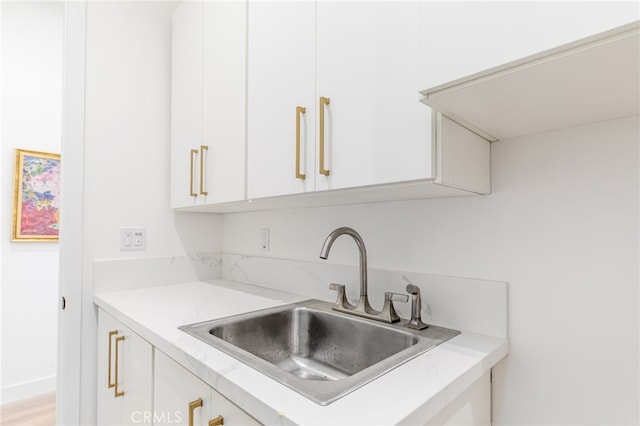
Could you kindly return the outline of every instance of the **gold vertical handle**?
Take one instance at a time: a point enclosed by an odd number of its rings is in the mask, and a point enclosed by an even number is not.
[[[300,168],[300,156],[301,132],[300,127],[301,115],[306,113],[306,107],[297,106],[296,109],[296,178],[303,180],[306,178],[306,174],[301,173]]]
[[[208,426],[223,426],[224,424],[224,419],[222,415],[218,415],[217,417],[209,421]]]
[[[124,341],[125,337],[124,336],[120,336],[115,339],[115,375],[114,388],[115,386],[114,393],[116,398],[124,396],[124,391],[118,391],[119,369],[119,342]]]
[[[204,145],[201,145],[200,148],[200,194],[205,196],[208,195],[208,192],[204,190],[204,165],[205,151],[208,151],[208,146]]]
[[[325,168],[325,110],[326,106],[330,104],[330,98],[320,97],[320,103],[319,122],[320,130],[319,128],[320,150],[320,158],[319,162],[320,170],[319,172],[321,175],[328,176],[330,175],[330,171]]]
[[[197,157],[198,151],[199,150],[191,149],[190,152],[190,196],[195,197],[197,197],[197,193],[194,192],[193,187],[194,167],[194,153]]]
[[[194,424],[194,411],[195,409],[203,406],[203,400],[200,398],[197,399],[189,403],[189,417],[188,424],[189,426],[193,426]]]
[[[109,340],[108,347],[108,380],[107,385],[108,383],[108,388],[111,388],[115,386],[115,383],[111,383],[112,371],[111,367],[112,363],[112,338],[113,336],[118,334],[118,330],[112,330],[114,331],[110,331],[108,336]]]

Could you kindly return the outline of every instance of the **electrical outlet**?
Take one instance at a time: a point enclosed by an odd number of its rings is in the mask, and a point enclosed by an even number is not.
[[[261,230],[261,234],[260,247],[262,251],[269,251],[270,247],[270,240],[269,229],[267,228],[262,228]]]
[[[137,250],[146,250],[146,228],[141,228],[121,227],[120,230],[120,251]]]

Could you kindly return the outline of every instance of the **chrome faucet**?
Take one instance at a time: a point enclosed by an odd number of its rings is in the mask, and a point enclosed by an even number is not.
[[[408,301],[409,296],[390,292],[385,292],[385,302],[382,310],[378,311],[371,307],[368,300],[367,261],[366,250],[364,242],[362,238],[354,229],[347,227],[340,227],[331,232],[325,240],[320,253],[320,258],[326,260],[330,250],[335,240],[342,235],[348,235],[352,237],[356,243],[359,249],[360,289],[360,299],[356,305],[350,303],[346,295],[344,285],[334,283],[330,284],[330,288],[338,291],[338,297],[336,302],[333,307],[334,310],[384,322],[392,323],[400,320],[393,306],[393,301],[404,302]]]
[[[321,249],[320,258],[324,260],[328,258],[329,252],[333,244],[338,237],[342,235],[348,235],[352,237],[356,243],[359,251],[360,286],[360,301],[357,306],[349,304],[348,300],[344,297],[345,302],[354,308],[354,309],[361,308],[363,312],[375,312],[368,302],[367,261],[367,257],[365,244],[362,238],[354,229],[347,227],[340,227],[330,233],[325,240]],[[338,284],[331,285],[331,288],[339,291],[339,295],[344,288],[345,287]],[[340,291],[340,285],[342,289]]]

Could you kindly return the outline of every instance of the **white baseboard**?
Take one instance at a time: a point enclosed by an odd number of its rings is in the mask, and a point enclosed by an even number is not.
[[[2,388],[1,395],[1,403],[4,404],[21,400],[56,391],[56,376],[51,376],[31,381],[20,383]]]

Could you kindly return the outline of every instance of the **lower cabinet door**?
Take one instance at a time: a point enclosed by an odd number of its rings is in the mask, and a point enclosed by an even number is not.
[[[426,426],[482,426],[491,424],[491,385],[490,372],[487,372],[478,379],[474,383],[451,402],[426,424]]]
[[[183,367],[156,348],[155,353],[154,389],[154,425],[167,425],[214,426],[223,425],[228,426],[239,425],[245,426],[261,424]]]
[[[209,426],[217,426],[223,424],[227,426],[247,426],[260,425],[260,423],[222,395],[213,389],[211,389],[212,397],[212,420],[209,424]],[[222,421],[225,423],[220,423]]]
[[[153,347],[147,342],[100,308],[98,315],[98,334],[97,425],[127,425],[152,424],[144,420],[149,418],[152,409]]]

